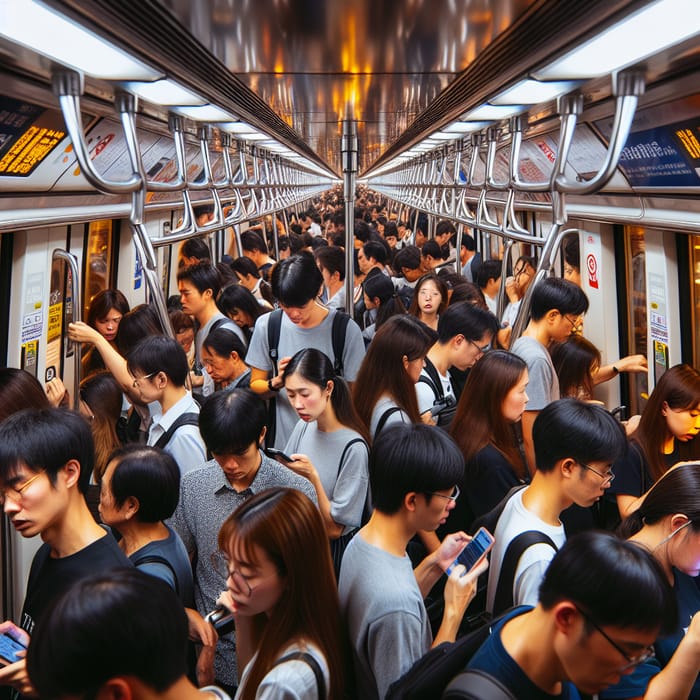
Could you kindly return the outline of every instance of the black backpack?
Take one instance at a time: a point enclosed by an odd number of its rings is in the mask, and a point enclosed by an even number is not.
[[[400,678],[391,685],[386,696],[386,700],[422,700],[439,698],[453,679],[465,669],[469,661],[488,638],[491,633],[493,625],[497,620],[486,623],[454,642],[443,642],[429,651],[414,663],[412,667]],[[499,696],[483,696],[489,699],[500,700]],[[507,699],[513,696],[502,696]]]
[[[432,390],[435,397],[431,410],[431,414],[438,426],[447,430],[450,426],[456,413],[457,403],[453,396],[446,396],[443,387],[441,379],[437,370],[429,358],[425,357],[424,363],[427,376],[422,374],[420,376],[418,382],[428,385]]]
[[[153,446],[159,448],[164,449],[170,441],[177,430],[181,427],[187,425],[198,426],[199,415],[197,413],[190,412],[181,414],[158,440]]]
[[[442,700],[517,700],[516,696],[497,678],[479,669],[468,669],[457,676],[448,686],[442,696]]]
[[[343,354],[347,329],[350,318],[346,313],[336,310],[332,322],[332,336],[333,362],[335,374],[343,377]],[[269,355],[273,368],[273,375],[278,374],[278,347],[281,333],[282,309],[274,309],[269,315],[267,330]],[[266,439],[266,445],[270,446],[274,445],[276,426],[276,400],[273,396],[269,401],[268,429]]]

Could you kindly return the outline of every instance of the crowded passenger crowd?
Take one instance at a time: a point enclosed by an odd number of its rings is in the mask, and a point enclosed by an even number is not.
[[[510,337],[538,265],[525,250],[501,285],[502,263],[478,251],[474,237],[445,220],[432,227],[418,211],[399,219],[367,190],[359,190],[351,233],[335,190],[284,225],[264,220],[243,232],[222,262],[213,265],[206,240],[188,240],[180,248],[176,296],[169,299],[171,334],[149,304],[131,308],[122,291],[107,288],[92,299],[85,323],[70,323],[67,336],[84,348],[78,412],[67,409],[68,396],[58,378],[44,387],[22,369],[0,369],[0,495],[5,513],[21,537],[43,540],[31,564],[20,620],[0,623],[0,683],[8,697],[138,699],[404,698],[413,681],[405,675],[438,645],[458,662],[447,676],[425,663],[439,695],[451,682],[450,697],[540,699],[544,698],[700,698],[700,584],[700,373],[688,365],[672,366],[658,381],[638,421],[623,425],[592,397],[595,385],[625,372],[647,372],[645,357],[606,358],[583,336],[588,299],[580,287],[578,247],[567,241],[563,277],[549,276],[532,288],[523,334]],[[347,304],[345,246],[354,246],[353,299]],[[482,525],[489,547],[467,560]],[[452,644],[482,634],[474,648]]]

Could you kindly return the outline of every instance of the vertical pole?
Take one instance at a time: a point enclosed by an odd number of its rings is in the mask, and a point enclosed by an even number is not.
[[[354,197],[358,158],[357,122],[348,118],[342,121],[342,160],[344,183],[345,224],[345,264],[346,268],[345,283],[346,298],[345,303],[345,309],[348,314],[353,315],[354,269]]]

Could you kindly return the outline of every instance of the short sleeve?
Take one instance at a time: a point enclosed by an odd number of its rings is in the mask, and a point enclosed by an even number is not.
[[[331,516],[335,522],[352,528],[360,527],[365,503],[367,498],[369,478],[368,471],[368,448],[364,442],[357,442],[350,446],[347,451],[337,480],[334,486],[330,506]]]
[[[551,388],[553,384],[553,376],[551,366],[543,359],[538,358],[527,362],[529,379],[527,387],[527,394],[529,399],[526,410],[531,411],[539,411],[546,407],[551,401]]]
[[[419,412],[421,415],[429,410],[433,407],[436,397],[432,387],[424,381],[420,380],[415,384]]]
[[[532,546],[524,553],[523,558],[530,556],[537,557],[531,564],[525,566],[521,573],[516,573],[513,590],[513,602],[515,606],[522,605],[536,606],[539,599],[539,588],[545,573],[556,552],[548,544],[538,544]]]
[[[164,563],[156,562],[147,562],[149,563],[138,564],[136,568],[146,574],[152,576],[161,580],[168,584],[174,591],[178,592],[174,572],[172,568]]]
[[[642,455],[636,447],[630,444],[626,455],[622,458],[614,463],[612,468],[615,478],[609,489],[610,494],[619,494],[637,497],[641,496],[644,492],[643,483],[644,479],[643,474],[646,468]],[[651,479],[649,483],[651,486]]]
[[[271,360],[269,356],[268,333],[268,322],[271,314],[262,314],[256,321],[254,329],[246,355],[246,364],[255,368],[267,371],[271,371],[273,368]]]
[[[355,381],[361,364],[365,355],[365,346],[361,331],[358,325],[351,319],[349,319],[346,331],[345,343],[343,349],[343,376],[346,381],[351,382]]]

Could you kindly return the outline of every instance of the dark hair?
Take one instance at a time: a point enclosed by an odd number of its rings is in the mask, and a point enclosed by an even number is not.
[[[465,248],[469,251],[476,251],[476,243],[474,238],[471,234],[464,232],[461,239],[461,246]]]
[[[201,436],[207,448],[212,455],[241,454],[254,443],[259,443],[262,434],[267,422],[267,412],[265,402],[248,389],[234,389],[234,390],[216,392],[207,398],[200,411],[199,426]]]
[[[565,237],[563,248],[565,262],[571,266],[580,270],[580,249],[578,232]]]
[[[544,318],[549,311],[557,309],[562,315],[571,314],[579,315],[587,312],[589,305],[588,298],[578,285],[562,278],[548,277],[537,283],[532,292],[530,312],[533,320],[538,321]]]
[[[365,256],[367,259],[374,258],[378,264],[385,265],[388,261],[388,253],[383,243],[370,239],[364,243],[362,248]]]
[[[190,329],[194,330],[194,322],[192,317],[180,310],[181,311],[170,311],[169,316],[170,322],[174,333],[178,334]]]
[[[246,347],[234,331],[228,328],[216,328],[207,335],[203,342],[202,347],[219,356],[227,358],[230,357],[231,353],[236,352],[241,360],[245,360],[246,351]]]
[[[396,254],[393,261],[393,266],[397,273],[402,273],[402,269],[405,268],[412,270],[419,269],[421,266],[421,251],[417,246],[413,245],[402,247]]]
[[[389,425],[382,431],[381,438],[374,445],[369,458],[370,481],[373,507],[380,512],[389,515],[398,512],[406,494],[412,492],[426,494],[429,501],[431,492],[445,490],[462,482],[464,471],[463,457],[454,441],[442,430],[436,427],[418,423]]]
[[[245,231],[240,235],[241,242],[241,246],[244,251],[256,251],[266,255],[268,254],[267,246],[261,234],[253,231]]]
[[[154,523],[170,518],[174,512],[179,500],[181,474],[177,464],[171,455],[158,448],[144,445],[131,444],[115,450],[110,456],[108,462],[115,465],[110,484],[111,492],[117,506],[121,507],[129,497],[137,498],[139,505],[136,517],[139,522]]]
[[[619,527],[618,534],[626,538],[630,537],[641,530],[644,525],[654,525],[664,518],[676,514],[684,514],[691,523],[690,527],[695,532],[700,531],[700,462],[682,464],[667,472],[653,485],[637,509],[626,518]]]
[[[369,429],[373,411],[379,399],[385,394],[392,398],[395,402],[408,416],[410,420],[416,422],[420,421],[415,385],[403,366],[403,356],[407,357],[410,362],[426,355],[429,349],[437,341],[437,333],[414,317],[406,314],[393,316],[379,328],[371,342],[359,370],[353,389],[353,399],[359,415]]]
[[[55,485],[58,472],[71,460],[77,461],[80,466],[78,488],[84,495],[87,491],[94,465],[94,448],[92,435],[86,420],[77,413],[66,409],[37,409],[31,408],[16,412],[0,423],[0,483],[7,483],[16,475],[22,463],[33,472],[45,471],[52,485]]]
[[[341,621],[337,590],[326,529],[318,508],[302,493],[294,489],[276,487],[262,491],[246,499],[223,524],[218,536],[219,549],[230,556],[256,564],[256,552],[261,551],[273,563],[286,588],[276,604],[273,613],[260,633],[256,655],[240,694],[241,700],[252,700],[264,677],[274,665],[280,654],[293,639],[305,639],[318,646],[328,664],[330,679],[329,699],[336,700],[343,697],[344,685]]]
[[[224,288],[221,293],[217,301],[217,305],[220,311],[230,319],[236,309],[250,315],[254,326],[257,318],[267,312],[261,305],[253,294],[246,288],[241,285],[234,284]]]
[[[439,244],[434,239],[430,239],[424,243],[421,249],[422,256],[425,257],[430,256],[436,259],[445,259],[446,257],[443,250]]]
[[[214,214],[214,208],[213,204],[202,204],[193,207],[193,213],[195,219],[201,217],[199,216]],[[190,240],[201,240],[199,239],[187,239]]]
[[[181,268],[177,274],[177,282],[188,282],[194,286],[200,294],[204,294],[207,290],[211,290],[212,294],[212,299],[215,300],[220,292],[221,284],[219,274],[215,267],[208,262],[200,262]]]
[[[483,289],[491,279],[498,280],[502,275],[502,266],[501,261],[491,259],[482,262],[477,274],[477,283],[479,288]]]
[[[292,256],[302,251],[304,247],[304,241],[301,235],[301,227],[296,224],[291,224],[290,227],[291,230],[289,234],[290,249]]]
[[[147,375],[163,372],[173,384],[179,387],[185,386],[189,370],[189,366],[186,354],[181,345],[175,339],[165,336],[151,336],[141,340],[127,356],[127,369],[133,376],[137,370]]]
[[[256,265],[250,258],[243,256],[234,259],[230,264],[234,272],[244,277],[251,276],[259,279],[261,276]]]
[[[455,415],[450,430],[451,435],[461,449],[467,469],[465,480],[475,480],[480,475],[473,460],[474,456],[488,444],[492,444],[505,455],[515,474],[520,478],[526,476],[526,467],[522,458],[513,424],[507,421],[503,415],[503,402],[510,391],[518,384],[527,368],[525,361],[515,354],[501,350],[495,350],[486,354],[470,371],[458,403]]]
[[[180,257],[195,258],[202,262],[209,262],[211,258],[211,252],[208,244],[202,237],[186,239],[182,244],[180,250]],[[195,213],[195,218],[200,215],[211,213],[208,211],[202,211],[199,215]]]
[[[490,311],[487,305],[483,294],[481,290],[476,284],[466,281],[462,281],[452,285],[452,292],[450,297],[449,306],[465,302],[476,308],[486,311]]]
[[[316,262],[331,275],[338,271],[339,274],[339,280],[342,281],[345,279],[345,251],[337,247],[326,246],[315,250],[314,255]]]
[[[454,225],[451,221],[446,220],[442,220],[437,223],[435,230],[435,236],[444,235],[442,234],[448,233],[452,235],[456,234],[456,229]]]
[[[422,286],[431,281],[435,284],[441,296],[440,304],[437,311],[438,315],[442,314],[448,306],[449,298],[447,284],[437,274],[431,272],[422,276],[417,282],[414,288],[413,298],[409,309],[409,313],[419,319],[421,311],[418,302],[419,294]]]
[[[110,453],[121,444],[116,429],[121,413],[123,400],[121,387],[111,373],[105,370],[93,374],[82,380],[80,384],[80,399],[90,408],[92,415],[90,426],[94,441],[95,449],[95,464],[94,471],[96,483],[99,482],[106,468]]]
[[[495,336],[499,328],[498,320],[492,313],[467,302],[460,302],[455,304],[451,304],[440,316],[437,330],[439,342],[444,345],[457,335],[463,335],[468,341],[479,341],[487,332]]]
[[[563,398],[547,405],[538,415],[533,426],[533,439],[537,469],[541,472],[551,472],[559,460],[572,457],[578,464],[599,461],[613,462],[625,455],[627,448],[627,441],[623,426],[601,407],[572,398]]]
[[[27,408],[34,408],[38,409],[49,408],[51,405],[45,392],[38,380],[33,376],[24,370],[16,368],[4,367],[0,369],[0,421],[20,410]]]
[[[384,231],[384,238],[393,237],[398,238],[398,231],[397,224],[393,221],[389,221],[385,224]]]
[[[310,253],[303,251],[278,263],[273,270],[271,280],[273,293],[282,305],[290,307],[301,307],[317,297],[320,288],[323,283],[323,279],[313,257]]]
[[[681,364],[670,368],[661,376],[647,402],[636,430],[630,439],[640,446],[646,458],[652,478],[656,481],[667,469],[663,459],[663,447],[667,432],[666,422],[663,412],[665,402],[671,410],[688,410],[700,406],[700,373],[694,368],[686,364]],[[687,442],[674,441],[680,461],[694,459],[700,456],[700,441],[693,439]]]
[[[287,251],[290,247],[289,235],[281,235],[278,239],[278,247],[279,251]]]
[[[589,341],[580,335],[571,335],[564,343],[554,343],[550,349],[553,364],[559,380],[560,392],[562,397],[572,396],[579,398],[588,398],[592,396],[594,384],[592,374],[600,367],[601,359],[600,351]]]
[[[371,233],[369,225],[366,222],[359,219],[355,219],[354,224],[354,235],[357,239],[363,243],[367,242],[370,238]]]
[[[116,342],[120,355],[125,356],[146,336],[163,335],[164,331],[158,314],[154,307],[148,304],[142,304],[135,307],[123,316],[118,328]]]
[[[95,322],[106,317],[111,309],[116,309],[122,316],[129,312],[130,308],[129,304],[124,294],[120,291],[116,289],[106,289],[100,291],[91,299],[87,314],[86,323],[93,328],[96,328]]]
[[[133,676],[156,692],[164,692],[186,674],[188,622],[181,603],[174,592],[164,581],[129,567],[88,577],[76,582],[53,603],[51,613],[44,616],[35,629],[27,654],[27,669],[33,684],[43,698],[56,698],[71,695],[95,697],[100,687],[115,676]],[[153,663],[153,653],[157,648],[159,657],[158,663]]]
[[[675,595],[660,565],[649,551],[639,545],[622,540],[610,533],[590,531],[570,536],[549,564],[539,589],[539,600],[544,610],[550,610],[559,602],[567,600],[575,603],[600,626],[608,625],[643,630],[653,630],[660,627],[662,635],[670,633],[677,628],[678,613]]]
[[[296,353],[285,368],[283,375],[283,383],[289,377],[296,373],[308,381],[325,390],[329,382],[333,382],[333,389],[330,396],[330,401],[336,417],[341,424],[359,433],[369,444],[369,433],[355,409],[348,386],[342,377],[336,375],[331,360],[322,352],[314,348],[307,348]]]
[[[397,292],[391,279],[387,276],[383,274],[375,274],[367,276],[362,284],[364,293],[372,300],[378,298],[380,303],[377,312],[375,323],[375,329],[379,329],[388,319],[395,315],[407,313],[407,310]]]

